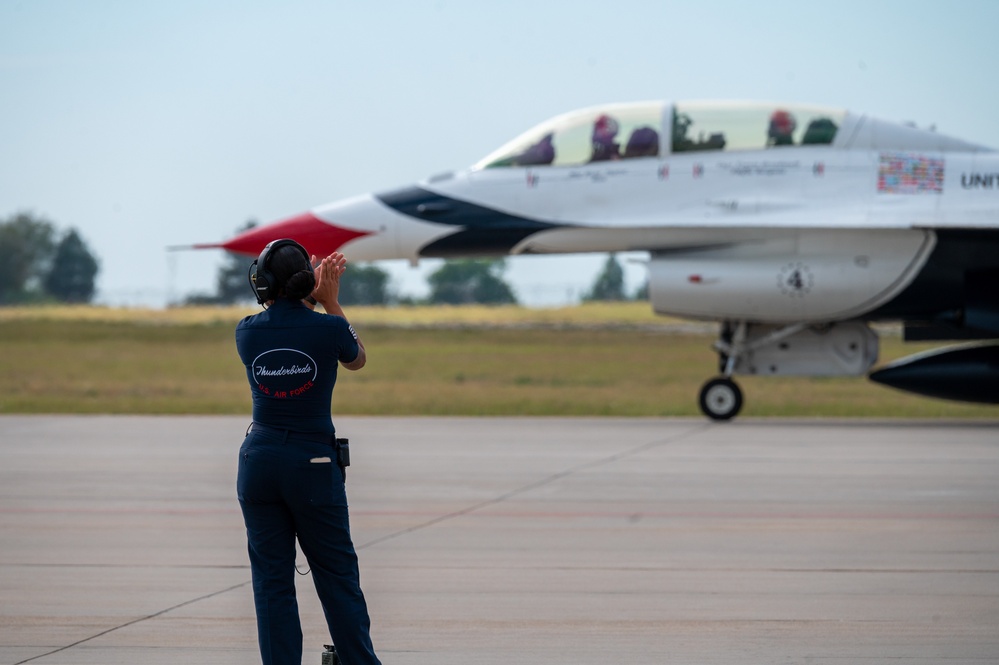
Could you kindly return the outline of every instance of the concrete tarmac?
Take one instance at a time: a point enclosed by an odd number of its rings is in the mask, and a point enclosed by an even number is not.
[[[350,436],[353,462],[347,476],[353,530],[378,653],[385,665],[756,663],[999,663],[999,423],[745,420],[719,425],[696,419],[472,418],[342,418],[336,419],[340,436]],[[1,416],[0,421],[0,663],[50,665],[245,665],[259,661],[244,532],[234,490],[237,451],[248,419],[235,417]],[[329,640],[310,576],[298,577],[308,664],[319,665],[321,646]]]

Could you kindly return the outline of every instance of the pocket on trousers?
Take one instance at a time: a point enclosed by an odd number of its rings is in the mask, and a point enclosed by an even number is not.
[[[251,433],[245,440],[239,451],[236,485],[237,495],[240,502],[261,503],[275,502],[279,488],[277,484],[278,478],[279,461],[269,454],[259,445],[254,445],[255,434]]]
[[[325,458],[309,463],[307,471],[309,500],[312,505],[325,506],[345,506],[346,502],[341,471],[331,458]]]
[[[265,473],[266,467],[259,458],[259,454],[244,447],[240,450],[239,455],[236,486],[238,499],[242,502],[257,502],[263,499],[262,494],[265,486],[266,478]]]

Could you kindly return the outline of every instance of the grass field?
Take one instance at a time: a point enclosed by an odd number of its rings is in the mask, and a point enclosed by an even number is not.
[[[369,365],[359,373],[341,372],[333,404],[334,414],[411,415],[598,415],[633,416],[699,415],[695,396],[704,380],[715,373],[714,326],[655,318],[645,302],[540,310],[517,308],[352,308],[348,313],[369,349]],[[244,308],[187,308],[156,311],[63,307],[0,309],[1,373],[0,413],[249,414],[249,397],[245,374],[234,348],[233,329],[240,317],[257,310]],[[942,418],[997,418],[999,409],[916,397],[873,385],[862,378],[738,377],[747,397],[743,416],[842,416]],[[928,347],[904,344],[890,331],[882,336],[882,363]]]

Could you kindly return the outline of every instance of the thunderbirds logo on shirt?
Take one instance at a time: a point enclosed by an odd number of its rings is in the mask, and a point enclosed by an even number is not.
[[[311,357],[299,350],[283,348],[270,350],[259,355],[252,364],[253,376],[259,390],[265,394],[277,398],[285,398],[299,396],[313,387],[317,374],[317,365]]]

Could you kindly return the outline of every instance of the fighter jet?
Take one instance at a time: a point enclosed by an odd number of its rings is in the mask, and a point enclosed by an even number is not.
[[[320,256],[339,249],[356,261],[607,252],[647,252],[650,302],[656,313],[719,322],[719,374],[706,382],[698,395],[701,411],[714,420],[729,420],[741,410],[744,396],[733,375],[865,375],[878,361],[878,337],[871,323],[901,320],[906,340],[976,340],[976,344],[947,349],[893,363],[870,374],[871,380],[930,396],[999,404],[999,154],[991,148],[935,132],[840,109],[798,104],[725,101],[652,102],[604,104],[560,115],[535,126],[464,170],[438,175],[411,186],[322,205],[300,215],[251,230],[216,246],[254,256],[271,240],[290,236]]]

